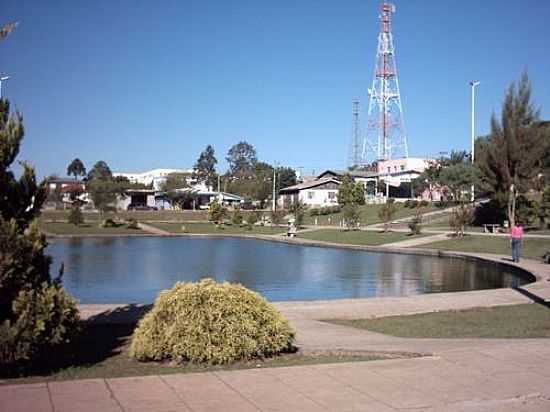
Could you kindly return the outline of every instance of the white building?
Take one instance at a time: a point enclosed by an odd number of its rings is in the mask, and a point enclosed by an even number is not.
[[[193,169],[156,169],[141,173],[136,173],[116,172],[112,175],[116,177],[120,176],[128,178],[131,183],[138,183],[146,185],[151,185],[154,190],[160,190],[160,187],[166,179],[168,175],[173,173],[184,174],[188,174],[189,176],[187,180],[189,184],[193,184],[192,179]]]
[[[284,207],[288,207],[299,200],[308,206],[313,207],[333,206],[338,204],[337,199],[338,188],[341,183],[340,181],[331,177],[327,177],[305,182],[292,186],[284,188],[279,191],[280,196],[278,201],[280,206]]]

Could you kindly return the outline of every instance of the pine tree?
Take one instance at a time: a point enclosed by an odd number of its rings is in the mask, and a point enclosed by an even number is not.
[[[208,145],[205,149],[200,155],[194,167],[193,171],[195,176],[199,182],[204,182],[207,186],[211,187],[215,187],[217,177],[216,168],[217,160],[215,156],[215,152],[212,146]]]
[[[535,177],[540,171],[541,161],[542,130],[538,126],[539,112],[533,105],[531,101],[531,85],[527,73],[523,73],[517,87],[512,83],[507,92],[502,109],[500,121],[493,115],[491,122],[491,132],[485,149],[476,160],[484,175],[484,180],[495,198],[501,197],[505,193],[507,200],[507,215],[511,225],[513,226],[516,218],[516,201],[519,195],[527,192],[533,183]]]
[[[36,220],[46,196],[46,181],[38,185],[33,167],[25,163],[22,176],[16,179],[11,167],[17,156],[24,134],[22,118],[20,114],[10,115],[8,100],[0,100],[0,308],[0,364],[9,364],[23,359],[27,359],[51,346],[65,341],[77,329],[78,316],[75,301],[63,291],[60,277],[52,279],[49,272],[52,259],[45,254],[46,242],[44,235],[40,233]]]

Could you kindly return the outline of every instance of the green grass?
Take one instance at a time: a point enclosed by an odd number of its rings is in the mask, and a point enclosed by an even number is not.
[[[343,218],[343,214],[342,212],[334,214],[322,216],[311,216],[307,210],[303,221],[305,225],[314,225],[316,217],[317,219],[317,224],[322,226],[331,225],[338,226]],[[360,206],[360,223],[363,225],[370,225],[382,222],[378,216],[379,211],[383,205],[378,204],[374,205],[368,205]],[[402,204],[396,203],[397,210],[393,219],[394,220],[415,215],[417,209],[411,208],[405,208]],[[430,206],[425,208],[424,207],[424,212],[431,212],[438,209]]]
[[[103,215],[103,219],[117,217],[123,219],[133,218],[139,221],[172,221],[176,222],[183,221],[206,221],[208,217],[207,215],[207,211],[201,210],[194,211],[190,210],[178,211],[159,210],[161,211],[123,211],[115,213],[106,213]],[[41,213],[41,220],[46,221],[67,221],[69,212],[68,210],[48,210]],[[100,220],[100,214],[96,212],[83,211],[83,215],[86,221],[94,222]]]
[[[209,234],[268,234],[266,235],[285,233],[287,229],[286,227],[253,226],[250,230],[246,227],[242,227],[234,225],[223,225],[220,229],[214,223],[183,223],[187,232],[182,232],[182,223],[147,222],[148,225],[161,229],[171,233]]]
[[[504,306],[489,308],[481,308],[459,311],[454,311],[402,316],[396,316],[373,319],[349,320],[330,320],[329,322],[399,337],[412,338],[550,338],[550,308],[535,304],[521,304],[523,305]]]
[[[484,253],[508,255],[511,254],[510,240],[506,237],[500,236],[491,236],[467,235],[462,238],[454,238],[447,240],[422,245],[422,248],[448,250],[465,252]],[[550,239],[546,239],[524,238],[522,250],[522,257],[531,258],[541,258],[550,248]]]
[[[48,233],[59,235],[116,235],[141,234],[148,233],[138,229],[129,229],[124,225],[117,227],[111,227],[105,228],[99,227],[99,221],[90,222],[77,226],[64,222],[47,222],[41,221],[40,226],[42,230]]]
[[[218,366],[199,364],[174,364],[167,362],[139,362],[129,356],[129,344],[135,324],[93,324],[83,323],[83,330],[78,339],[71,343],[50,352],[39,359],[21,365],[0,368],[0,384],[16,384],[79,379],[108,378],[211,371],[300,365],[377,360],[383,359],[412,357],[420,355],[411,353],[345,352],[287,353],[270,358],[241,361],[230,365]]]
[[[427,235],[417,235],[413,236],[408,233],[398,232],[388,232],[388,233],[369,231],[346,231],[335,229],[323,229],[315,231],[299,234],[298,237],[306,239],[345,244],[358,245],[365,245],[374,246],[422,237]]]

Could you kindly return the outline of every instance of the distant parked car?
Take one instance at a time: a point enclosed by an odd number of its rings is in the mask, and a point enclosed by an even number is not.
[[[129,204],[127,208],[128,211],[152,211],[154,210],[155,211],[159,209],[155,206],[148,206],[144,204]]]
[[[254,210],[258,207],[251,202],[247,201],[240,203],[240,208],[243,210]]]

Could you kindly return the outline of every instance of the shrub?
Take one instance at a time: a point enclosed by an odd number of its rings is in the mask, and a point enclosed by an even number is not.
[[[227,210],[226,209],[221,203],[214,201],[212,202],[211,202],[209,206],[208,217],[210,221],[217,223],[221,222],[227,214]]]
[[[131,356],[141,360],[171,360],[179,362],[186,362],[218,364],[230,363],[236,360],[270,356],[291,348],[295,333],[281,314],[262,297],[240,285],[227,283],[220,284],[211,279],[206,279],[196,283],[185,283],[179,282],[170,290],[161,292],[152,309],[139,323],[134,333],[130,349]]]
[[[426,200],[422,200],[417,204],[421,207],[425,207],[429,206],[429,202]]]
[[[243,220],[243,216],[239,207],[235,208],[232,215],[231,220],[234,225],[238,225],[242,224]]]
[[[258,219],[258,217],[256,213],[249,213],[247,217],[247,224],[251,226],[257,223]]]
[[[322,210],[321,208],[321,210],[317,208],[311,208],[309,212],[311,214],[309,215],[313,217],[315,216],[319,216]]]
[[[79,206],[73,206],[68,216],[68,222],[76,226],[78,226],[83,223],[84,223],[84,219],[81,210]]]
[[[285,212],[281,210],[274,210],[276,211],[271,211],[270,218],[271,216],[271,221],[273,225],[277,225],[281,224],[284,217]]]

